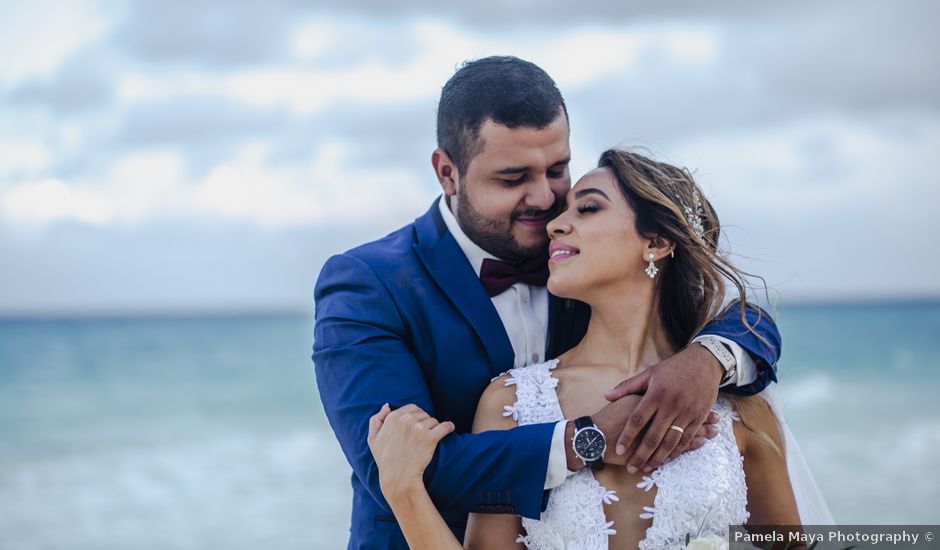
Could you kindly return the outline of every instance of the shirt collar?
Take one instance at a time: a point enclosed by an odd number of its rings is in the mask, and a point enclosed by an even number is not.
[[[439,201],[439,209],[445,224],[474,269],[475,273],[479,276],[484,259],[491,259],[498,260],[499,258],[487,252],[469,238],[460,227],[458,222],[447,204],[447,195],[442,195]]]

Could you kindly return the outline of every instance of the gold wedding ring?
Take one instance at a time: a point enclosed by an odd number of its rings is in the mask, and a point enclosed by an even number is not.
[[[685,433],[684,432],[683,428],[680,427],[676,425],[672,425],[669,429],[678,431],[681,434]]]

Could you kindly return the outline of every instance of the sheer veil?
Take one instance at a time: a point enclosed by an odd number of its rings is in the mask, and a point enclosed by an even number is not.
[[[834,525],[835,523],[824,497],[817,484],[804,456],[787,424],[777,399],[772,389],[768,388],[759,394],[768,402],[777,420],[784,442],[788,472],[800,515],[802,525]]]

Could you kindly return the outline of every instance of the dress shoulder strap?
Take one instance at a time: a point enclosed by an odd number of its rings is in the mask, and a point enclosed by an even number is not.
[[[516,392],[516,401],[511,405],[505,405],[503,416],[511,417],[520,425],[560,421],[564,419],[558,400],[556,390],[559,381],[552,376],[551,371],[558,365],[558,360],[554,359],[549,361],[520,368],[513,369],[507,372],[508,376],[505,381],[506,386],[515,386]]]

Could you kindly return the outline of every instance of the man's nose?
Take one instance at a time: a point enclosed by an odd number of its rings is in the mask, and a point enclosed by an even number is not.
[[[531,182],[526,201],[527,206],[541,210],[548,210],[554,205],[556,198],[552,190],[547,177],[543,176],[535,181]]]

